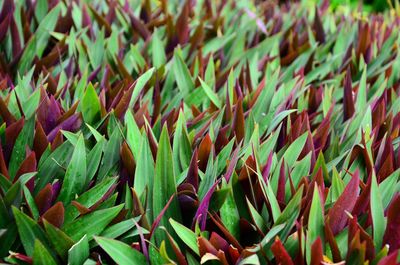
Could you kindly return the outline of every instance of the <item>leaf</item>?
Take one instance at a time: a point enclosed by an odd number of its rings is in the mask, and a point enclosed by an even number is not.
[[[220,182],[221,181],[216,181],[206,194],[202,199],[194,217],[194,221],[198,221],[200,226],[200,229],[203,230],[205,229],[207,216],[209,204],[212,196],[217,186]]]
[[[61,227],[64,221],[64,207],[62,203],[60,202],[58,202],[55,204],[42,215],[42,219],[44,219],[48,221],[50,223],[59,228],[60,227]]]
[[[41,265],[56,265],[57,263],[49,252],[46,248],[41,242],[40,240],[35,240],[34,243],[33,262],[34,265],[36,264]]]
[[[367,83],[367,67],[365,66],[363,70],[361,78],[359,82],[358,91],[357,95],[356,104],[355,108],[357,113],[360,113],[364,111],[367,105],[367,87],[366,89]]]
[[[217,94],[209,87],[207,83],[205,83],[200,77],[198,78],[204,91],[209,98],[214,104],[216,106],[221,109],[222,103]]]
[[[138,152],[138,157],[136,161],[137,163],[135,171],[134,187],[139,196],[144,192],[147,186],[149,191],[153,191],[154,173],[154,163],[152,155],[147,137],[144,137],[143,136],[139,154]],[[149,204],[152,205],[152,200],[153,196],[148,196]],[[148,213],[151,214],[153,213]]]
[[[116,263],[121,265],[140,264],[146,264],[146,260],[145,256],[136,250],[124,243],[116,240],[102,237],[95,237],[96,242],[99,244]]]
[[[191,145],[187,131],[186,124],[185,116],[183,112],[184,111],[180,111],[177,122],[174,136],[173,141],[173,155],[175,163],[174,164],[174,174],[179,175],[186,169],[187,169],[190,163],[190,156],[192,152]]]
[[[272,251],[276,259],[276,263],[278,264],[287,265],[294,265],[293,261],[285,248],[279,238],[277,238],[271,247],[271,251]]]
[[[114,166],[116,166],[120,159],[119,151],[122,143],[122,137],[119,129],[115,128],[112,133],[109,140],[106,145],[104,151],[104,153],[100,166],[99,170],[98,168],[97,182],[101,181],[106,177],[111,175],[113,174],[110,174]]]
[[[76,145],[70,162],[66,171],[62,186],[58,200],[62,201],[64,204],[68,205],[73,198],[74,198],[76,194],[80,194],[84,187],[86,183],[86,153],[84,139],[82,135],[79,135],[78,141]]]
[[[315,9],[315,15],[313,27],[314,27],[316,34],[316,39],[320,44],[324,44],[325,42],[325,34],[322,22],[321,21],[319,14],[319,11],[317,7]]]
[[[195,233],[183,225],[170,218],[169,221],[172,227],[181,240],[191,249],[198,255],[199,255],[199,249],[197,243],[197,237]]]
[[[243,99],[239,99],[236,105],[235,113],[234,114],[234,118],[232,122],[232,130],[234,131],[237,142],[239,143],[244,139],[245,135],[245,121],[244,117],[242,100]]]
[[[306,142],[308,133],[304,133],[293,142],[284,153],[283,158],[287,165],[288,165],[291,167],[297,160],[297,159],[301,153]]]
[[[116,178],[107,178],[89,190],[84,193],[79,197],[75,200],[77,202],[82,205],[86,207],[90,207],[92,206],[99,201],[104,198],[108,191],[110,190],[117,180]],[[66,207],[65,212],[65,221],[64,219],[65,224],[72,222],[75,218],[79,216],[79,212],[77,208],[71,204]]]
[[[163,66],[166,62],[166,56],[165,54],[164,45],[159,35],[159,30],[155,29],[153,32],[152,37],[152,47],[151,45],[152,51],[152,60],[154,67],[156,67],[158,69]]]
[[[127,220],[126,220],[115,224],[105,229],[101,234],[102,237],[113,238],[115,238],[125,233],[135,227],[135,222],[139,222],[139,218],[132,218]]]
[[[83,216],[70,223],[67,224],[63,227],[63,231],[74,240],[76,241],[80,239],[86,234],[90,241],[94,235],[99,235],[107,226],[118,214],[122,209],[124,205],[119,205],[114,207],[102,210],[98,210]]]
[[[86,181],[86,185],[92,180],[96,173],[99,167],[101,159],[103,153],[103,149],[105,145],[106,142],[104,138],[101,138],[96,144],[93,148],[88,154],[87,157],[87,168]]]
[[[36,222],[13,206],[12,209],[18,229],[19,235],[23,246],[27,254],[31,257],[34,253],[35,240],[39,240],[47,246],[47,240],[45,235],[43,231],[40,227]]]
[[[345,121],[352,117],[355,111],[353,96],[352,83],[351,73],[350,68],[348,68],[346,74],[344,84],[343,106],[343,113],[344,117],[343,121]]]
[[[302,185],[297,191],[278,218],[275,223],[274,226],[285,223],[285,228],[281,231],[280,236],[282,239],[286,239],[287,236],[295,223],[296,220],[300,212],[300,210],[302,195],[304,186]]]
[[[33,218],[36,220],[39,218],[39,212],[34,199],[31,193],[27,187],[25,185],[23,188],[25,199],[28,205],[31,212]]]
[[[171,147],[169,141],[168,131],[166,126],[164,126],[160,137],[156,161],[156,166],[153,191],[153,216],[158,216],[172,195],[176,193],[176,183],[173,164],[174,164]],[[172,232],[167,220],[171,217],[179,221],[182,218],[177,200],[174,198],[161,221],[161,225],[165,226],[168,232]],[[156,233],[156,237],[160,242],[166,238],[164,232],[157,230]]]
[[[324,236],[324,214],[321,199],[318,191],[319,189],[317,185],[315,185],[314,188],[313,196],[310,209],[308,221],[308,225],[307,242],[311,248],[316,240],[323,240]],[[307,252],[307,259],[309,263],[312,259],[313,254],[310,248]]]
[[[141,143],[142,136],[133,116],[132,112],[130,110],[126,112],[125,118],[125,122],[127,130],[127,133],[126,140],[132,152],[135,159],[136,160],[140,159],[138,158],[140,153]]]
[[[389,245],[390,246],[389,250],[390,254],[400,247],[400,242],[398,239],[400,235],[400,209],[399,211],[400,205],[400,194],[397,194],[393,199],[390,204],[387,210],[387,224],[384,236],[383,237],[383,241],[384,243]]]
[[[22,130],[19,134],[12,149],[12,151],[8,169],[11,180],[13,180],[17,172],[25,158],[26,154],[26,146],[32,146],[33,142],[34,130],[34,117],[33,117],[26,121],[24,126]]]
[[[131,109],[136,100],[143,88],[153,75],[155,68],[151,68],[148,70],[137,79],[132,94],[129,105],[130,110]]]
[[[383,236],[386,228],[386,221],[384,215],[384,209],[382,203],[381,195],[379,190],[378,185],[375,174],[373,172],[372,177],[370,203],[371,212],[373,225],[373,237],[375,246],[377,249],[381,249],[382,245]]]
[[[49,240],[54,249],[57,253],[63,260],[67,259],[68,250],[74,245],[74,241],[69,237],[62,231],[45,220],[43,222],[46,233]]]
[[[95,89],[91,83],[90,82],[82,98],[81,105],[82,112],[83,118],[85,122],[91,125],[93,125],[98,121],[101,119],[101,107],[99,99],[95,90]]]
[[[51,178],[53,178],[59,174],[62,170],[60,166],[66,164],[69,160],[73,151],[73,145],[69,142],[65,142],[55,150],[47,157],[43,158],[39,162],[38,168],[37,179],[35,187],[35,195],[49,183],[51,182]]]
[[[68,264],[73,265],[77,265],[84,264],[84,263],[89,256],[89,247],[88,238],[85,234],[80,240],[69,249],[68,254]]]
[[[352,176],[350,181],[345,188],[343,192],[329,211],[328,214],[329,221],[329,225],[334,235],[338,234],[345,226],[347,222],[347,216],[346,211],[351,212],[356,202],[359,192],[359,175],[358,170]]]
[[[311,247],[311,252],[312,254],[310,262],[311,265],[320,265],[324,258],[323,255],[323,251],[322,242],[320,237],[318,237],[314,242]]]
[[[194,90],[195,86],[191,76],[189,70],[182,57],[182,52],[178,49],[176,49],[174,53],[173,62],[173,69],[176,81],[179,89],[182,94],[185,95],[189,94],[190,92]]]

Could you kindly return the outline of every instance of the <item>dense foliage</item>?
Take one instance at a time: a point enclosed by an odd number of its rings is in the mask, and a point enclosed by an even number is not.
[[[166,264],[345,264],[397,264],[400,245],[400,34],[400,11],[393,9],[383,14],[371,14],[366,17],[352,9],[331,9],[327,0],[316,7],[308,2],[277,5],[271,1],[216,1],[54,0],[2,0],[0,17],[0,261],[16,264]]]

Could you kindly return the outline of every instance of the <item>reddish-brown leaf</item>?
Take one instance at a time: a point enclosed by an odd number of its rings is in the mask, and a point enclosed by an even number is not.
[[[40,214],[42,214],[50,208],[54,197],[52,185],[49,183],[36,195],[35,199],[35,203],[37,206]]]
[[[36,124],[36,128],[34,137],[33,148],[33,149],[39,160],[43,153],[45,151],[49,144],[47,137],[40,123],[38,121]]]
[[[236,105],[235,113],[234,114],[234,118],[232,124],[232,130],[234,131],[236,138],[237,143],[238,143],[244,138],[245,134],[245,123],[244,116],[243,112],[242,99],[239,99]]]
[[[392,253],[395,251],[400,248],[400,196],[399,192],[393,199],[388,208],[387,213],[387,225],[383,240],[384,243],[390,245],[389,252]]]
[[[394,251],[389,255],[383,258],[379,261],[378,265],[398,265],[399,263],[397,262],[399,251],[398,249]]]
[[[120,150],[120,154],[123,165],[129,174],[130,178],[133,178],[135,170],[136,165],[134,159],[133,155],[127,143],[124,141],[121,146]]]
[[[21,164],[15,176],[14,181],[14,182],[22,175],[26,173],[33,172],[35,172],[37,164],[35,152],[31,152]]]
[[[198,174],[198,153],[197,148],[196,148],[193,153],[191,161],[189,167],[187,175],[187,182],[193,185],[194,188],[197,192],[199,183]]]
[[[347,222],[347,216],[346,211],[350,213],[353,209],[357,199],[359,192],[359,173],[357,169],[346,187],[343,192],[328,213],[329,223],[328,223],[334,235],[338,234],[345,226]]]
[[[313,26],[316,33],[316,40],[321,44],[325,43],[325,34],[321,20],[319,15],[319,11],[317,7],[315,9],[315,17]]]
[[[343,104],[343,112],[344,118],[343,120],[345,121],[352,117],[355,111],[355,107],[354,103],[352,85],[352,81],[350,67],[348,67],[347,70],[344,83],[344,87]]]
[[[311,260],[310,265],[320,265],[323,260],[323,249],[322,242],[320,237],[318,237],[314,242],[311,247]]]
[[[278,237],[277,237],[271,247],[271,250],[274,255],[276,260],[276,264],[287,265],[294,265],[294,263],[292,259],[286,250],[281,241]]]
[[[191,1],[187,0],[185,4],[183,5],[181,13],[176,22],[176,24],[175,28],[178,36],[179,42],[181,45],[186,44],[189,38],[189,24],[188,20],[190,5]]]
[[[62,203],[63,202],[57,202],[56,204],[49,209],[42,215],[42,219],[44,219],[55,226],[59,228],[61,227],[64,221],[64,207]]]
[[[210,154],[211,150],[213,144],[209,135],[207,134],[203,139],[200,144],[198,148],[198,163],[199,169],[200,169],[204,172],[206,168],[208,159]]]

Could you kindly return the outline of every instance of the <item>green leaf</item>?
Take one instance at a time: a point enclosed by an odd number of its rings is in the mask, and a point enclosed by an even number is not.
[[[144,137],[143,136],[138,159],[137,157],[137,162],[135,172],[134,186],[135,190],[140,197],[145,190],[147,185],[149,191],[153,191],[154,173],[154,163],[153,158],[147,137]],[[152,195],[148,196],[148,201],[149,205],[152,205],[153,197]],[[153,212],[149,212],[150,216],[152,216]],[[154,220],[151,217],[150,220]]]
[[[296,161],[300,154],[303,149],[305,142],[306,142],[308,133],[306,132],[295,140],[288,148],[285,152],[283,156],[284,159],[287,165],[288,165],[291,167]]]
[[[170,145],[168,131],[166,126],[164,126],[160,137],[156,161],[156,167],[153,191],[153,218],[159,215],[169,200],[172,195],[176,194],[176,182],[174,172],[174,164],[171,147]],[[175,197],[166,211],[164,216],[161,220],[160,225],[165,226],[168,232],[172,232],[170,226],[167,220],[171,217],[179,221],[181,217],[180,211],[177,199]],[[166,238],[165,232],[157,230],[155,234],[159,241],[160,242]]]
[[[65,142],[54,151],[42,162],[42,158],[39,163],[37,176],[35,188],[35,194],[36,194],[45,187],[46,184],[52,182],[52,180],[60,175],[64,176],[65,172],[62,167],[68,162],[73,151],[73,145],[69,141]]]
[[[373,227],[373,237],[375,246],[377,251],[381,250],[383,237],[386,229],[386,220],[384,216],[384,211],[382,203],[381,195],[379,189],[375,174],[372,174],[371,190],[370,199],[370,203],[372,219]]]
[[[276,221],[274,225],[274,226],[285,223],[285,227],[282,231],[280,235],[280,237],[284,240],[285,240],[293,226],[300,212],[300,205],[302,197],[303,190],[303,186],[301,186],[293,197],[289,202],[285,208],[282,213]]]
[[[174,74],[178,87],[180,91],[184,95],[186,95],[190,93],[195,87],[194,83],[191,76],[190,72],[187,66],[182,57],[182,52],[178,49],[176,49],[174,53],[173,62],[173,66]]]
[[[159,31],[156,29],[155,29],[152,35],[152,58],[153,64],[157,69],[164,65],[166,62],[166,57],[164,47],[164,45],[160,39],[159,35]]]
[[[136,100],[143,88],[150,79],[152,76],[155,69],[154,67],[148,70],[137,79],[136,82],[130,101],[129,105],[129,109],[131,109]]]
[[[241,237],[240,236],[240,213],[238,209],[238,207],[235,201],[233,193],[232,194],[232,190],[228,195],[225,202],[222,206],[220,210],[221,219],[223,223],[230,233],[237,238]]]
[[[268,127],[267,134],[270,134],[278,125],[279,124],[288,116],[292,113],[297,111],[297,109],[291,109],[289,110],[285,110],[281,112],[275,116],[273,118],[271,122]]]
[[[58,228],[49,223],[45,220],[43,220],[44,227],[48,238],[50,242],[54,249],[57,253],[63,260],[67,260],[68,250],[74,245],[74,241]]]
[[[115,262],[120,265],[142,264],[146,264],[146,259],[144,255],[136,250],[132,248],[128,245],[122,242],[112,239],[101,237],[95,237],[96,242],[100,245]]]
[[[87,169],[86,184],[87,184],[92,180],[96,173],[100,164],[102,153],[103,155],[103,149],[105,145],[105,141],[106,142],[104,138],[101,138],[96,144],[90,152],[88,153],[87,158]]]
[[[94,124],[101,119],[101,107],[99,99],[94,87],[90,82],[83,96],[81,103],[81,109],[84,121],[89,124],[92,125]]]
[[[80,240],[69,249],[68,254],[68,264],[73,265],[78,265],[83,264],[85,260],[89,257],[89,247],[88,238],[85,234]]]
[[[78,141],[76,145],[70,162],[66,171],[62,186],[58,200],[63,202],[66,205],[68,205],[70,201],[74,198],[76,194],[80,194],[84,188],[86,183],[86,153],[84,139],[82,135],[80,135]]]
[[[36,222],[13,206],[12,209],[18,229],[19,235],[23,246],[26,252],[29,256],[33,256],[34,250],[35,240],[39,240],[47,246],[47,240],[45,235],[43,231],[40,227]]]
[[[246,201],[251,214],[251,216],[255,224],[261,231],[265,231],[267,227],[262,216],[261,215],[248,199],[246,196]]]
[[[63,227],[64,232],[68,235],[74,240],[77,241],[85,235],[87,235],[90,241],[94,235],[99,235],[107,226],[118,214],[123,208],[123,204],[117,206],[110,208],[102,210],[98,210],[83,216],[68,224]]]
[[[49,252],[46,248],[40,241],[41,240],[35,240],[34,243],[33,262],[34,265],[56,265],[57,263]]]
[[[125,122],[127,129],[127,133],[126,140],[132,152],[135,159],[138,160],[138,159],[140,152],[141,145],[140,145],[142,137],[139,129],[136,123],[132,114],[131,110],[127,110],[125,117]],[[148,137],[143,137],[146,138]]]
[[[23,128],[19,134],[13,147],[9,164],[9,173],[11,180],[13,180],[21,164],[24,160],[26,156],[26,146],[32,147],[33,139],[35,121],[34,117],[33,117],[28,120],[25,121],[25,124]]]
[[[120,153],[119,155],[120,148],[122,141],[122,136],[120,131],[117,126],[113,131],[109,140],[105,147],[104,154],[103,158],[101,162],[97,177],[98,182],[103,180],[106,176],[110,176],[112,172],[113,167],[117,165],[120,159]]]
[[[135,217],[137,218],[133,218],[123,221],[122,221],[111,226],[104,230],[101,234],[102,237],[113,238],[115,238],[125,233],[135,227],[135,221],[138,222],[139,222],[140,217]]]
[[[205,83],[200,77],[198,78],[200,82],[202,87],[204,90],[206,94],[209,98],[214,104],[216,106],[221,109],[222,103],[217,94],[209,87],[207,83]]]
[[[39,212],[36,205],[35,201],[32,195],[29,190],[26,186],[23,186],[24,195],[27,203],[32,214],[32,218],[33,216],[34,220],[37,220],[39,217]]]
[[[363,71],[359,84],[359,85],[355,107],[357,113],[361,113],[364,111],[367,104],[367,92],[366,88],[367,80],[367,68],[365,65]]]
[[[319,237],[321,238],[322,242],[324,242],[324,216],[321,199],[318,191],[318,187],[319,186],[315,185],[313,195],[308,221],[307,246],[307,260],[309,264],[311,261],[311,246],[315,240]]]
[[[181,111],[179,114],[178,120],[176,124],[175,134],[173,140],[173,146],[174,168],[174,173],[179,176],[183,171],[189,167],[190,162],[192,153],[191,146],[189,138],[186,127],[186,122],[185,117],[183,112]]]
[[[170,217],[169,221],[174,230],[181,240],[191,249],[198,255],[199,255],[199,248],[197,242],[197,238],[196,234],[185,226],[177,222],[171,218]]]
[[[75,200],[79,203],[84,206],[89,208],[103,198],[103,197],[110,189],[115,183],[117,180],[117,178],[107,178],[103,180],[103,181],[84,193],[79,197]],[[80,214],[76,207],[71,204],[67,206],[66,205],[64,220],[64,224],[67,224],[73,221]]]

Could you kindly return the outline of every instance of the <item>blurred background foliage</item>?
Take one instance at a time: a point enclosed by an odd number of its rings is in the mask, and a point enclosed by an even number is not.
[[[399,6],[399,0],[329,0],[331,8],[335,9],[340,8],[350,8],[354,10],[359,9],[360,6],[364,12],[383,12],[388,10],[391,8],[395,8]],[[317,3],[321,4],[322,2],[326,2],[326,0],[303,0],[301,1],[313,4]]]

